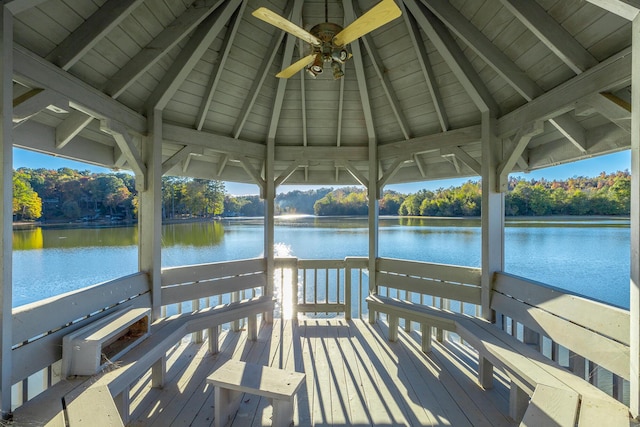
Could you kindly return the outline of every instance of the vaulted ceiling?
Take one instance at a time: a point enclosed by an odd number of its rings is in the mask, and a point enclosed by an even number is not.
[[[312,78],[303,71],[286,80],[274,77],[278,71],[308,54],[308,44],[252,16],[252,12],[263,5],[307,30],[326,20],[344,27],[377,3],[373,0],[96,0],[12,0],[7,3],[14,12],[14,145],[113,168],[139,169],[140,145],[147,131],[149,111],[161,111],[163,119],[162,173],[256,183],[264,178],[267,143],[274,142],[276,183],[351,184],[367,180],[371,145],[376,150],[379,184],[480,175],[482,114],[491,114],[504,145],[503,169],[525,171],[625,149],[630,146],[631,22],[607,9],[634,7],[624,0],[396,0],[403,15],[349,45],[353,57],[345,63],[343,79],[334,80],[331,71]]]

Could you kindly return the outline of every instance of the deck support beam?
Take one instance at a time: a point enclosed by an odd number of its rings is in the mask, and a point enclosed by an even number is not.
[[[633,90],[631,114],[631,208],[630,216],[631,220],[630,228],[631,232],[630,241],[631,264],[630,269],[630,382],[630,412],[635,417],[640,416],[640,97],[636,96],[640,87],[640,14],[633,19],[632,30],[632,84]]]
[[[267,296],[274,297],[275,263],[275,255],[274,251],[275,235],[275,226],[274,222],[275,212],[275,188],[276,190],[274,163],[275,163],[275,139],[270,137],[267,141],[267,146],[265,164],[265,173],[263,189],[265,210],[264,217],[264,251],[266,264],[267,284],[265,288],[265,292]],[[273,323],[273,312],[265,313],[264,321],[268,323]],[[297,278],[292,279],[297,281]]]
[[[7,6],[0,5],[0,69],[0,136],[2,143],[0,167],[0,173],[2,177],[2,201],[0,239],[2,243],[0,250],[0,267],[2,271],[0,279],[0,330],[1,334],[0,341],[0,415],[3,420],[9,418],[11,411],[12,355],[12,250],[13,176],[13,157],[12,153],[13,139],[13,85],[12,81],[13,71],[13,17]]]
[[[147,137],[143,138],[142,160],[146,165],[146,188],[140,192],[139,237],[139,270],[148,274],[151,287],[152,303],[152,315],[155,320],[161,316],[161,227],[162,223],[161,212],[162,195],[161,191],[162,163],[162,111],[155,109],[149,118],[149,131]]]

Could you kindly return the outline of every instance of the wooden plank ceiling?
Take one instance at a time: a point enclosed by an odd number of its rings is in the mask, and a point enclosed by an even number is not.
[[[369,177],[368,145],[377,143],[379,184],[480,175],[480,128],[482,111],[491,111],[504,144],[506,171],[526,171],[630,148],[630,21],[604,8],[619,1],[545,0],[397,0],[403,16],[350,44],[353,57],[344,66],[345,77],[335,81],[329,69],[314,79],[302,71],[286,81],[275,77],[276,72],[309,53],[307,44],[250,15],[263,5],[307,29],[325,20],[325,0],[11,0],[8,5],[14,12],[14,117],[16,146],[106,166],[140,171],[139,152],[141,139],[146,133],[146,114],[153,109],[163,110],[163,173],[252,183],[263,177],[267,141],[275,141],[275,174],[278,184],[356,184]],[[344,27],[378,2],[374,0],[326,0],[328,21]]]

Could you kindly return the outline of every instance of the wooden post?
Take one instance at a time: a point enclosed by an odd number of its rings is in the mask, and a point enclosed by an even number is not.
[[[1,80],[0,91],[0,136],[2,140],[1,159],[0,163],[2,180],[2,226],[0,230],[2,245],[0,251],[0,267],[2,271],[0,281],[0,330],[2,334],[0,338],[0,411],[2,419],[10,418],[11,408],[12,362],[12,258],[13,182],[13,158],[12,154],[13,142],[12,130],[13,102],[13,16],[6,6],[0,5],[0,17],[2,24],[0,28],[0,76]]]
[[[142,149],[142,158],[146,166],[146,187],[139,189],[140,208],[138,217],[139,249],[139,270],[147,273],[151,284],[152,306],[152,315],[154,320],[162,317],[161,260],[161,243],[162,223],[161,210],[162,196],[161,192],[162,162],[162,110],[155,110],[149,114],[148,123],[149,135],[143,140]],[[137,176],[136,179],[143,178]]]
[[[275,234],[275,226],[274,222],[275,210],[275,182],[274,173],[275,151],[275,142],[274,138],[268,138],[267,143],[267,155],[265,161],[265,180],[263,192],[265,209],[264,218],[264,252],[266,260],[266,270],[267,282],[265,291],[266,296],[274,297],[275,263],[274,244]],[[266,312],[263,318],[266,323],[271,323],[273,320],[273,312]]]
[[[630,411],[634,417],[640,417],[640,95],[640,37],[640,15],[636,15],[632,25],[632,86],[633,90],[631,118],[632,123],[631,136],[631,209],[630,216],[631,220],[630,229],[631,260],[630,271]]]
[[[369,273],[369,293],[373,294],[377,293],[376,266],[378,255],[378,248],[379,244],[378,239],[379,213],[378,195],[379,189],[377,183],[378,168],[377,159],[377,148],[374,140],[369,140],[369,172],[368,195],[368,219],[369,241],[369,261],[368,265]],[[369,323],[375,323],[375,312],[369,311]]]
[[[482,112],[482,207],[481,218],[482,240],[482,260],[481,293],[482,317],[493,322],[495,317],[490,308],[490,301],[493,277],[494,273],[504,269],[504,195],[499,189],[500,180],[497,172],[502,151],[500,141],[495,134],[495,117],[489,112]]]

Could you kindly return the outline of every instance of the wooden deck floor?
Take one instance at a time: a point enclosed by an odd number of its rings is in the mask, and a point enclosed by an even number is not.
[[[365,321],[315,320],[277,321],[272,325],[262,325],[257,342],[246,341],[246,332],[225,333],[220,336],[221,352],[217,355],[207,354],[207,345],[185,342],[169,351],[167,385],[162,389],[150,389],[150,379],[144,376],[131,391],[132,413],[131,426],[213,426],[213,390],[204,380],[215,368],[229,358],[293,370],[306,373],[306,382],[300,390],[294,416],[295,426],[348,425],[366,426],[417,425],[434,426],[508,426],[515,425],[506,415],[508,408],[506,380],[501,377],[491,391],[481,391],[476,382],[477,358],[472,350],[461,344],[448,342],[445,346],[434,342],[433,352],[427,355],[420,351],[419,336],[410,336],[401,331],[398,343],[386,342],[386,326],[381,322],[372,326]],[[231,426],[270,426],[271,407],[266,399],[246,394]]]

